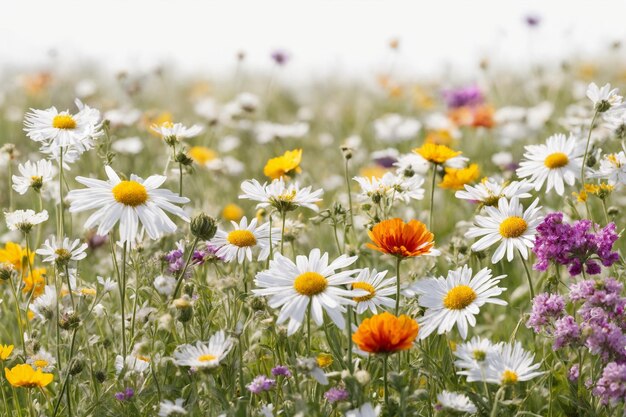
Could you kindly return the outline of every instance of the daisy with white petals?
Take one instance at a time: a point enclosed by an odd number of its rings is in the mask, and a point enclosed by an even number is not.
[[[571,186],[579,179],[585,152],[585,143],[570,134],[569,138],[562,134],[556,134],[546,139],[546,144],[525,146],[524,160],[520,164],[520,168],[517,169],[517,175],[521,178],[528,178],[538,192],[547,181],[546,192],[550,192],[553,188],[561,197],[564,193],[564,184]]]
[[[187,415],[187,410],[183,407],[184,402],[184,398],[179,398],[174,401],[166,400],[162,401],[159,405],[159,410],[158,417],[168,417],[172,415]]]
[[[84,259],[87,255],[85,251],[89,245],[86,243],[81,244],[80,238],[71,242],[67,236],[60,243],[53,235],[50,238],[46,240],[41,248],[36,250],[36,253],[44,257],[43,261],[50,263],[60,263],[64,264],[70,261],[76,261]]]
[[[322,201],[323,189],[312,191],[312,186],[301,188],[296,181],[287,185],[284,180],[281,178],[268,183],[260,184],[256,179],[244,181],[241,185],[241,189],[245,193],[239,196],[240,199],[247,199],[259,202],[256,207],[261,208],[272,206],[281,212],[293,210],[300,206],[308,208],[315,211],[320,211],[316,203]]]
[[[586,94],[588,98],[592,101],[595,110],[601,113],[606,111],[613,107],[620,105],[622,102],[622,96],[618,95],[619,91],[616,87],[612,89],[609,83],[606,84],[600,88],[593,81],[588,87]]]
[[[197,136],[205,130],[199,125],[194,125],[189,128],[180,123],[166,122],[160,125],[152,125],[151,129],[155,132],[163,137],[165,141],[170,141],[177,143],[185,139]]]
[[[460,190],[455,193],[455,196],[460,199],[468,200],[472,202],[479,203],[483,206],[495,206],[501,198],[511,199],[516,196],[519,199],[532,197],[529,191],[533,189],[533,184],[526,181],[515,181],[511,182],[489,178],[484,178],[481,182],[475,185],[464,185],[465,190]]]
[[[97,234],[101,236],[107,235],[119,221],[120,242],[134,243],[138,234],[138,226],[142,225],[150,238],[156,240],[165,234],[174,232],[178,226],[167,216],[166,211],[179,217],[189,223],[189,218],[182,208],[175,205],[189,202],[188,198],[180,197],[168,190],[159,188],[166,180],[166,176],[156,175],[150,176],[145,180],[133,174],[129,180],[122,180],[111,167],[105,166],[108,181],[77,176],[75,180],[89,188],[69,191],[67,198],[70,202],[70,212],[74,213],[97,209],[87,220],[84,227],[90,228],[98,225]]]
[[[482,370],[482,373],[485,374],[485,370],[488,364],[487,359],[492,354],[501,349],[501,344],[494,344],[488,339],[475,336],[469,341],[457,345],[454,354],[457,359],[455,360],[454,365],[461,371],[457,372],[460,375],[467,375],[475,370]]]
[[[269,306],[273,308],[281,308],[276,323],[281,324],[289,319],[288,330],[288,335],[292,335],[299,329],[303,322],[305,314],[311,305],[310,309],[312,317],[318,325],[322,325],[324,310],[339,328],[345,329],[344,313],[347,305],[355,306],[354,297],[367,296],[369,292],[361,289],[351,290],[344,289],[343,285],[354,282],[356,270],[351,270],[336,272],[336,270],[347,267],[355,262],[358,257],[349,257],[344,254],[329,264],[328,253],[321,254],[320,249],[313,249],[308,256],[298,255],[295,263],[285,256],[278,254],[270,261],[269,269],[258,273],[255,278],[255,285],[259,288],[252,291],[258,296],[269,296]]]
[[[37,192],[38,192],[53,179],[54,173],[54,169],[51,161],[47,160],[40,160],[34,163],[28,160],[25,164],[19,164],[18,169],[21,175],[13,175],[12,178],[14,190],[23,195],[31,188]]]
[[[447,410],[455,412],[464,413],[477,413],[477,408],[473,402],[466,395],[458,393],[446,391],[445,390],[437,395],[437,402],[436,409],[441,410]]]
[[[407,203],[412,199],[419,200],[424,199],[424,188],[422,187],[424,180],[421,176],[417,175],[406,177],[389,172],[387,172],[381,178],[373,177],[354,177],[354,180],[358,182],[361,188],[361,192],[360,196],[361,200],[366,200],[370,199],[375,202],[380,201],[381,198],[399,199]]]
[[[246,259],[252,262],[253,249],[259,251],[258,260],[261,261],[266,260],[269,255],[271,247],[280,242],[281,236],[281,231],[277,228],[271,228],[271,237],[269,223],[257,226],[257,219],[253,219],[249,224],[247,219],[244,215],[239,224],[231,220],[233,230],[229,232],[219,229],[214,237],[208,244],[218,249],[216,255],[228,262],[235,260],[240,264]]]
[[[482,237],[471,246],[472,251],[482,251],[499,242],[499,246],[494,252],[491,260],[494,264],[500,261],[506,255],[509,262],[513,260],[516,248],[524,259],[528,259],[528,250],[534,246],[534,238],[537,226],[541,223],[543,217],[538,214],[541,208],[538,204],[538,198],[525,210],[516,196],[509,201],[502,197],[498,203],[498,207],[485,207],[486,216],[476,215],[475,220],[476,226],[470,228],[465,237]]]
[[[220,330],[209,338],[208,344],[199,341],[194,345],[186,344],[177,347],[173,354],[174,363],[179,366],[187,366],[196,369],[207,369],[217,367],[221,361],[230,351],[233,346],[232,340],[226,337],[225,332]]]
[[[48,220],[48,214],[47,209],[37,213],[33,210],[28,209],[26,210],[18,210],[11,212],[5,212],[6,223],[9,230],[14,231],[19,230],[24,233],[29,233],[32,227]]]
[[[540,363],[533,363],[534,359],[534,355],[524,350],[520,342],[516,342],[513,344],[507,343],[503,343],[500,349],[488,356],[488,366],[484,380],[485,382],[502,385],[514,385],[519,382],[524,381],[528,381],[545,373],[538,371],[541,365]],[[483,375],[476,370],[474,372],[470,372],[467,378],[468,382],[479,381],[483,381]]]
[[[591,176],[598,178],[606,179],[611,186],[626,184],[626,151],[619,151],[621,152],[604,155],[600,161],[598,170]]]
[[[365,312],[369,309],[373,314],[377,314],[379,306],[392,307],[395,305],[395,299],[388,297],[396,293],[396,276],[384,279],[388,271],[383,271],[379,272],[375,269],[363,268],[355,278],[351,285],[351,289],[359,289],[367,291],[368,294],[352,298],[357,302],[356,311],[357,315]]]
[[[477,315],[484,304],[506,305],[507,301],[496,298],[507,289],[497,286],[504,275],[492,277],[491,270],[484,268],[473,277],[471,268],[465,266],[453,271],[449,271],[447,277],[429,278],[418,281],[412,286],[419,297],[418,304],[426,309],[424,316],[419,320],[420,328],[419,336],[422,340],[436,330],[438,334],[447,333],[456,325],[462,338],[466,339],[468,331],[468,324],[473,328],[476,324],[475,314]]]

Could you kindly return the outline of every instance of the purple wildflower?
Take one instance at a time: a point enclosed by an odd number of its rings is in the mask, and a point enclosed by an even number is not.
[[[575,364],[569,369],[568,374],[568,379],[573,382],[576,382],[578,379],[580,375],[579,369],[579,365],[577,364]]]
[[[601,377],[593,390],[594,395],[600,396],[602,404],[614,403],[626,399],[626,364],[620,364],[613,362],[607,364],[602,373]]]
[[[286,51],[280,50],[276,50],[271,53],[271,57],[274,62],[278,65],[281,66],[286,65],[289,59],[289,55]]]
[[[126,388],[124,391],[118,392],[114,394],[114,397],[119,401],[126,401],[131,399],[134,395],[134,390],[131,388]]]
[[[541,19],[538,15],[532,14],[530,14],[526,16],[525,19],[526,24],[530,27],[536,27],[541,23]]]
[[[290,371],[287,366],[282,365],[278,365],[271,370],[272,375],[276,377],[281,376],[288,378],[292,375]]]
[[[476,106],[481,104],[484,102],[484,98],[480,89],[476,86],[468,86],[464,87],[453,89],[443,91],[444,100],[446,101],[448,108],[457,108],[467,106]]]
[[[533,303],[530,317],[526,324],[528,328],[532,328],[537,334],[548,325],[553,319],[562,317],[565,307],[565,300],[560,295],[556,294],[543,293],[536,296],[531,303]]]
[[[253,381],[246,386],[249,391],[255,394],[259,394],[263,392],[268,391],[276,385],[276,381],[264,375],[260,375],[255,377]]]
[[[579,325],[572,316],[567,315],[557,320],[554,325],[554,340],[553,349],[557,350],[567,346],[574,346],[579,343],[581,333]]]
[[[324,393],[324,397],[328,402],[333,403],[347,400],[349,397],[349,393],[345,388],[341,387],[333,387]]]

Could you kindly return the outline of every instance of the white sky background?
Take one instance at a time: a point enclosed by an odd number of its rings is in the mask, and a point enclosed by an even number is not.
[[[237,51],[242,50],[247,53],[246,64],[250,69],[265,71],[271,68],[270,51],[279,48],[289,51],[293,58],[285,72],[287,76],[302,77],[332,75],[367,77],[390,66],[389,39],[400,38],[401,48],[393,68],[408,74],[432,74],[448,68],[460,74],[475,69],[480,58],[488,55],[494,64],[516,66],[528,62],[529,58],[553,63],[564,57],[579,56],[586,57],[606,51],[613,40],[626,40],[626,0],[431,0],[427,1],[373,0],[251,0],[247,1],[153,0],[15,0],[5,2],[0,19],[0,72],[6,64],[30,67],[43,66],[50,62],[48,50],[58,50],[58,62],[66,67],[85,59],[113,70],[151,69],[161,63],[168,63],[185,72],[205,72],[222,75],[232,70]],[[542,24],[530,34],[523,18],[529,14],[540,16]]]

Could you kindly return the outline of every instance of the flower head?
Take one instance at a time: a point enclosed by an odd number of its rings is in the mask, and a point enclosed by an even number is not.
[[[175,365],[186,366],[198,369],[206,369],[218,366],[221,361],[230,351],[233,345],[232,340],[226,337],[224,331],[220,331],[211,336],[207,344],[199,341],[194,345],[187,344],[178,346],[174,352],[173,356]]]
[[[455,151],[444,145],[439,145],[432,143],[425,143],[419,148],[414,149],[413,152],[418,154],[431,163],[439,165],[443,164],[454,158],[458,157],[463,152]]]
[[[397,317],[387,312],[384,312],[363,320],[356,331],[352,336],[354,343],[362,350],[366,352],[378,354],[388,354],[411,348],[415,339],[418,335],[419,327],[416,321],[405,315]]]
[[[457,168],[445,167],[445,174],[442,181],[439,185],[442,188],[447,189],[458,190],[463,189],[463,187],[477,180],[481,174],[477,164],[472,164],[465,168]]]
[[[244,216],[239,224],[232,222],[233,230],[229,232],[219,229],[214,237],[208,244],[218,249],[216,255],[228,262],[235,260],[241,264],[245,259],[252,262],[252,253],[253,249],[259,252],[258,258],[259,262],[268,258],[271,248],[281,241],[280,229],[276,228],[270,229],[268,222],[257,227],[257,219],[252,219],[249,225],[246,217]]]
[[[5,367],[5,376],[7,380],[13,387],[34,388],[43,388],[52,382],[53,378],[53,374],[49,373],[45,373],[40,369],[34,370],[32,366],[28,364],[19,364],[10,369]]]
[[[412,220],[405,224],[402,219],[396,218],[392,218],[381,222],[375,225],[367,234],[374,243],[368,243],[367,247],[381,252],[399,257],[414,257],[424,255],[439,255],[438,251],[434,249],[434,236],[421,221]]]
[[[0,360],[6,360],[11,354],[14,348],[14,345],[9,345],[3,344],[5,345],[0,345]]]
[[[34,191],[39,192],[53,179],[54,173],[52,162],[48,160],[40,160],[34,163],[28,160],[25,164],[19,164],[18,169],[21,175],[13,175],[12,178],[14,190],[23,196],[31,187]]]
[[[11,212],[5,212],[6,223],[8,228],[13,231],[18,230],[24,233],[29,233],[33,226],[42,223],[48,219],[48,212],[44,210],[38,213],[29,209],[27,210],[18,210]]]
[[[282,155],[268,160],[264,168],[264,175],[273,180],[296,174],[301,172],[300,165],[302,158],[302,149],[296,149],[291,151],[287,151]]]
[[[302,206],[318,212],[319,209],[316,203],[320,201],[324,190],[311,191],[312,186],[301,188],[297,182],[287,185],[284,180],[280,178],[269,183],[260,184],[256,179],[245,181],[240,185],[244,193],[238,197],[244,199],[248,199],[259,202],[256,207],[261,208],[272,206],[282,212],[290,211]]]

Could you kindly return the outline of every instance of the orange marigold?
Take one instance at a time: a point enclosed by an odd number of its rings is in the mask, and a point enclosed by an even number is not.
[[[434,236],[421,221],[413,220],[406,223],[401,219],[397,218],[382,221],[374,226],[368,234],[373,243],[368,243],[367,247],[378,251],[400,257],[413,257],[435,253],[434,247]]]
[[[405,315],[399,317],[384,311],[383,313],[375,315],[362,321],[357,330],[352,336],[353,342],[363,351],[376,354],[380,353],[385,354],[393,353],[402,350],[410,349],[418,334],[419,328],[418,323],[413,319]]]

